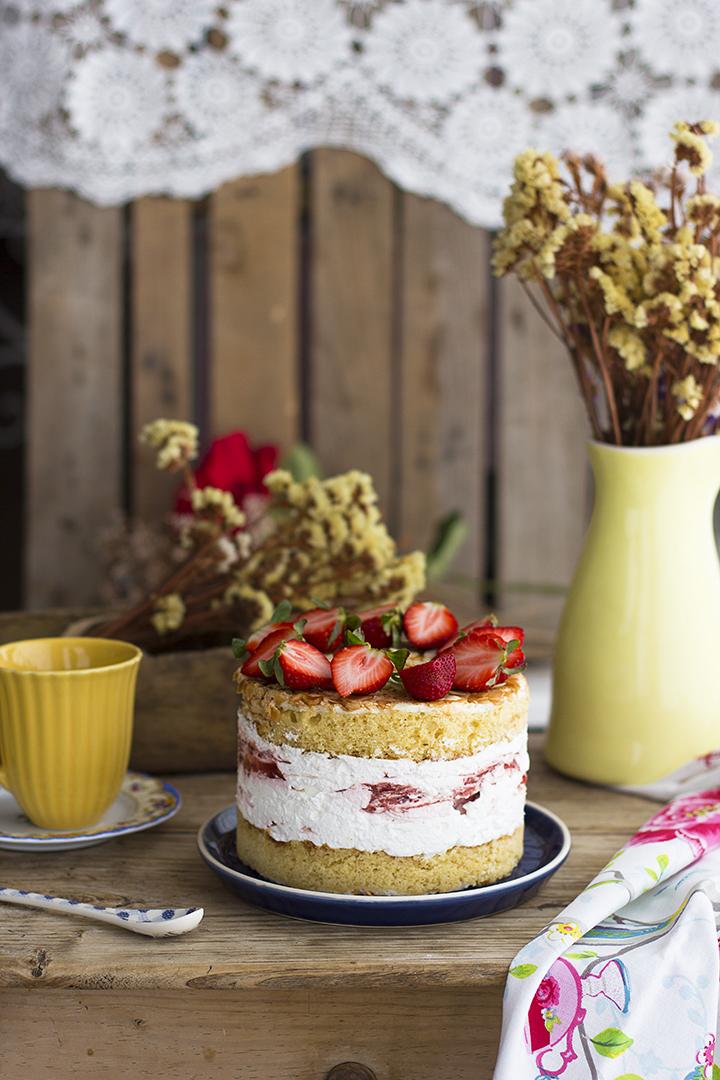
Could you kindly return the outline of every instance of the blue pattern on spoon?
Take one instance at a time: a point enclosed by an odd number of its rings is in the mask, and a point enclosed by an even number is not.
[[[0,886],[0,902],[4,902],[62,914],[76,915],[112,925],[149,937],[163,937],[184,934],[195,928],[203,918],[205,909],[193,907],[152,909],[125,907],[120,908],[87,903],[74,899],[32,892],[21,889]]]

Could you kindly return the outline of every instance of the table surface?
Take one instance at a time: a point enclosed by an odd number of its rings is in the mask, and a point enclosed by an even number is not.
[[[234,775],[208,774],[170,778],[181,790],[184,806],[173,820],[148,832],[74,852],[30,854],[0,851],[0,880],[4,885],[124,906],[204,906],[206,916],[197,930],[184,937],[155,941],[82,920],[5,905],[0,908],[0,988],[32,986],[89,989],[215,988],[219,989],[321,987],[476,987],[501,986],[513,955],[580,890],[638,825],[653,814],[653,805],[646,800],[580,784],[554,774],[542,760],[541,736],[532,736],[529,797],[557,813],[571,828],[574,849],[563,868],[529,901],[512,911],[468,922],[415,928],[360,928],[323,925],[291,920],[250,907],[226,890],[200,858],[195,837],[201,823],[233,800]]]

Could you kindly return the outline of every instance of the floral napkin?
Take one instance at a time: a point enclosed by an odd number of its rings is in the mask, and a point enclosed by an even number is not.
[[[665,790],[692,792],[675,798],[637,832],[575,900],[514,958],[507,980],[500,1051],[494,1080],[541,1080],[549,1076],[569,1080],[720,1080],[720,1065],[714,1064],[719,992],[718,934],[720,923],[720,786],[697,792],[698,777],[704,773],[706,781],[720,764],[720,755],[710,755],[668,777]],[[657,797],[661,786],[641,792]]]

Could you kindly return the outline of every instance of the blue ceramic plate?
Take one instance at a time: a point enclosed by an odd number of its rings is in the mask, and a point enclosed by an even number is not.
[[[447,893],[415,896],[366,896],[328,893],[294,888],[267,881],[239,860],[235,851],[236,807],[229,806],[213,817],[199,830],[198,844],[202,857],[228,887],[249,903],[286,916],[328,923],[373,926],[429,925],[491,915],[513,907],[532,896],[544,881],[554,874],[568,856],[571,846],[570,831],[558,817],[536,804],[529,802],[526,806],[524,853],[518,865],[509,877],[492,885]]]

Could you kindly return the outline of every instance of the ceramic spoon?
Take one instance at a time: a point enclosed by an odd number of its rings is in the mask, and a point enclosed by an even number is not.
[[[117,926],[129,931],[151,937],[164,937],[180,935],[193,930],[202,920],[205,910],[201,908],[180,908],[152,909],[125,907],[121,908],[90,904],[71,899],[0,886],[0,901],[63,914],[72,914]]]

